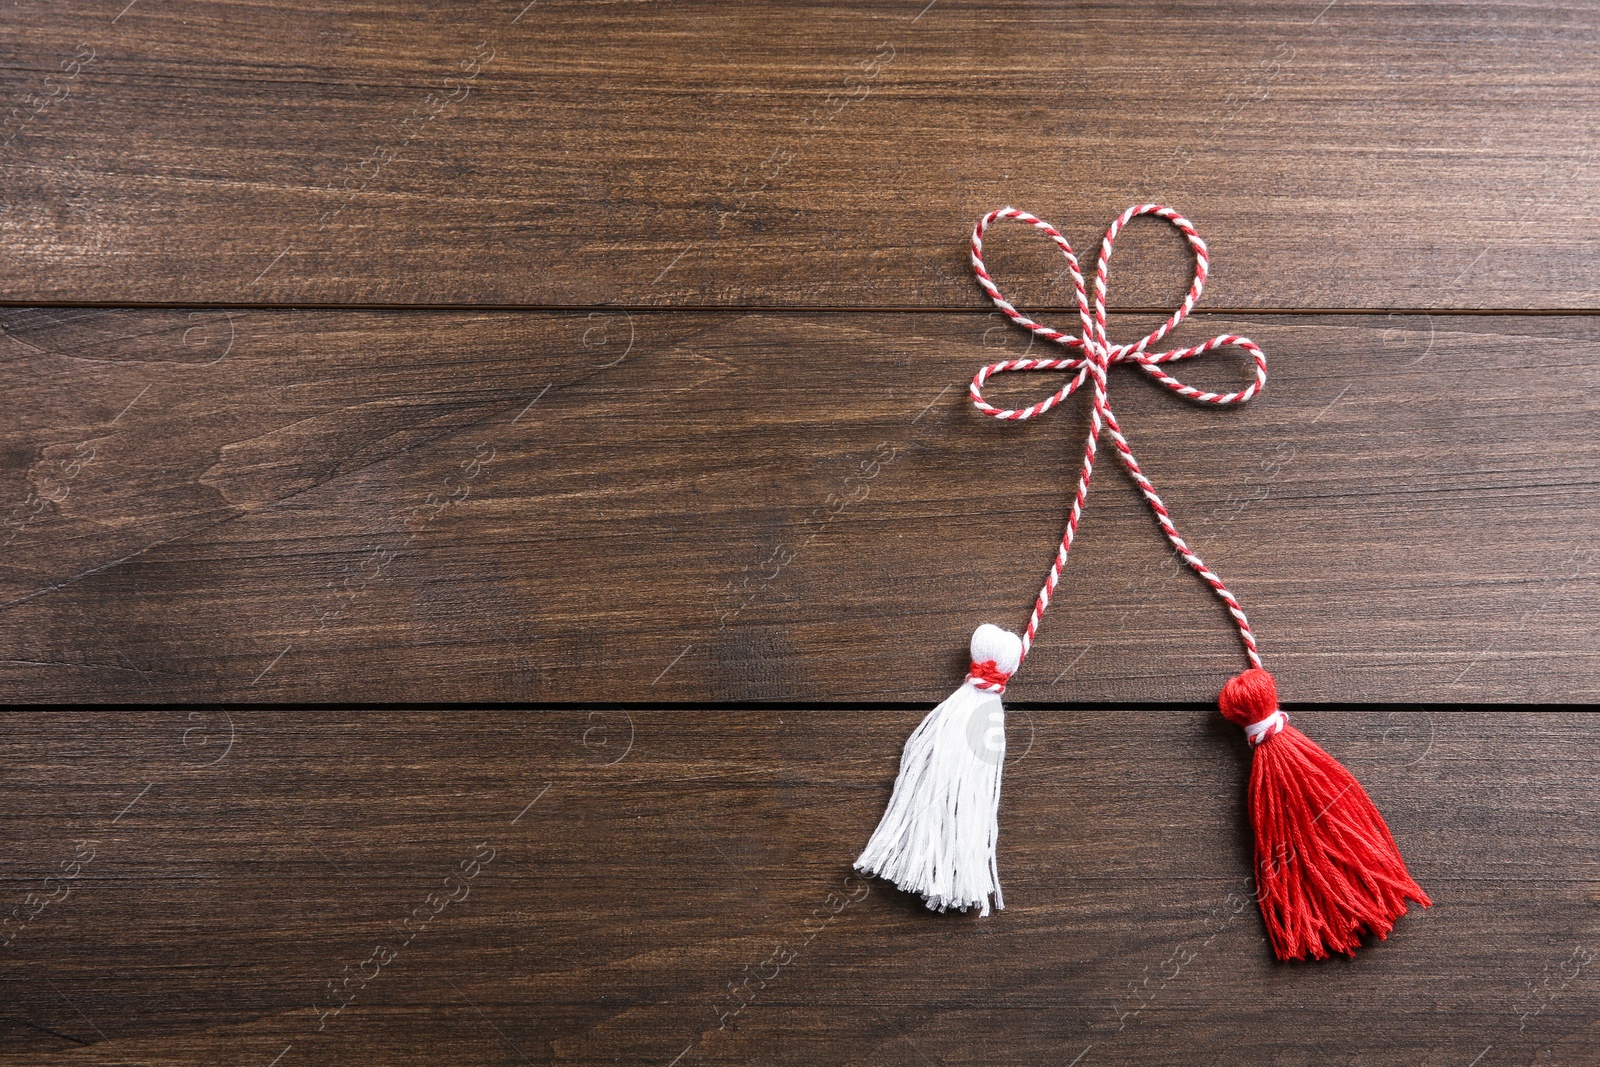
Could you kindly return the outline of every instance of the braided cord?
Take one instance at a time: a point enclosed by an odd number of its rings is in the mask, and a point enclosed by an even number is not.
[[[1184,540],[1150,479],[1144,474],[1116,418],[1107,395],[1109,366],[1130,362],[1168,390],[1190,401],[1221,406],[1248,402],[1265,386],[1267,375],[1265,353],[1246,337],[1228,334],[1216,336],[1198,345],[1153,353],[1148,351],[1185,319],[1201,295],[1209,264],[1206,245],[1187,218],[1157,203],[1130,206],[1106,231],[1097,261],[1092,306],[1076,256],[1066,238],[1050,224],[1030,214],[1008,207],[987,214],[973,228],[971,261],[978,281],[1001,312],[1032,333],[1081,354],[1065,358],[1005,360],[979,369],[969,390],[975,408],[994,418],[1023,421],[1044,414],[1088,382],[1092,383],[1090,425],[1077,487],[1059,549],[1037,598],[1022,641],[1022,657],[1027,656],[1068,557],[1080,522],[1102,433],[1108,435],[1116,454],[1151,509],[1160,528],[1177,553],[1227,607],[1252,667],[1263,666],[1246,616],[1234,595]],[[1131,345],[1112,345],[1107,338],[1105,302],[1109,261],[1117,235],[1131,219],[1148,214],[1167,220],[1183,234],[1196,258],[1193,283],[1181,306],[1160,327]],[[1081,337],[1072,336],[1028,318],[1006,299],[988,273],[982,257],[982,240],[990,225],[1000,219],[1014,219],[1046,234],[1062,251],[1073,279],[1083,332]],[[1254,360],[1254,380],[1245,388],[1228,394],[1195,389],[1165,371],[1162,365],[1194,358],[1226,345],[1246,351]],[[1065,386],[1044,400],[1021,409],[999,409],[986,402],[981,391],[990,376],[1007,371],[1076,370]]]

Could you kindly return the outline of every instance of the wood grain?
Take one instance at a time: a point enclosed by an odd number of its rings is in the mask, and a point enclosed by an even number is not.
[[[11,714],[0,742],[0,882],[5,908],[63,892],[46,907],[27,902],[0,959],[0,1063],[13,1064],[378,1063],[916,1064],[1345,1063],[1412,1065],[1499,1063],[1590,1063],[1600,1042],[1592,1012],[1600,942],[1596,825],[1600,754],[1590,717],[1581,714],[1316,712],[1296,719],[1363,777],[1436,906],[1404,916],[1391,938],[1350,961],[1296,967],[1273,963],[1251,897],[1242,797],[1247,760],[1237,732],[1209,713],[1012,712],[1000,858],[1008,908],[988,918],[932,915],[885,884],[846,882],[850,863],[880,812],[912,713],[692,711],[327,714],[279,711]],[[482,845],[494,854],[473,876],[441,888]],[[337,1013],[326,985],[357,972]]]
[[[1022,625],[1061,532],[1087,418],[1077,402],[1029,424],[1002,424],[973,413],[964,390],[974,368],[1026,344],[992,315],[44,311],[0,313],[9,389],[0,404],[6,543],[0,553],[0,694],[9,701],[382,701],[937,700],[949,690],[977,622]],[[1250,334],[1268,351],[1274,378],[1258,400],[1227,412],[1182,403],[1127,370],[1114,372],[1112,397],[1138,453],[1195,546],[1242,597],[1288,701],[1593,701],[1597,668],[1595,546],[1600,320],[1587,317],[1262,316],[1206,319],[1206,326]],[[1208,701],[1243,661],[1218,604],[1173,558],[1132,487],[1110,462],[1101,466],[1064,584],[1013,697],[1057,701]],[[1220,387],[1241,373],[1231,357],[1211,355],[1187,376]],[[1043,396],[1053,377],[993,386],[993,396]],[[1116,337],[1154,324],[1118,318]]]
[[[973,367],[1027,342],[983,315],[725,314],[387,314],[383,312],[39,312],[0,316],[13,352],[0,405],[6,493],[0,693],[11,701],[751,701],[929,701],[945,695],[977,622],[1022,625],[1062,529],[1087,416],[1077,404],[1022,426],[981,419],[964,398]],[[1111,389],[1125,428],[1187,534],[1242,598],[1289,701],[1592,701],[1595,697],[1595,485],[1600,469],[1594,402],[1600,321],[1593,318],[1262,317],[1205,324],[1255,336],[1276,374],[1258,401],[1229,412],[1187,405],[1123,370]],[[1173,558],[1125,476],[1103,464],[1061,594],[1012,696],[1025,701],[1207,701],[1242,660],[1221,608]],[[1189,378],[1221,387],[1241,371],[1211,356]],[[1042,395],[1053,380],[1037,375],[993,395]],[[1117,320],[1118,337],[1151,324]]]
[[[1600,696],[1596,546],[1600,371],[1596,22],[1581,5],[1343,3],[752,3],[643,0],[346,4],[317,0],[21,0],[0,18],[0,703],[40,705],[0,718],[0,1064],[987,1064],[1481,1067],[1600,1063],[1599,741],[1590,715],[1526,707]],[[1242,410],[1198,410],[1118,371],[1113,403],[1186,534],[1243,599],[1295,720],[1361,777],[1435,902],[1351,962],[1275,965],[1251,898],[1241,738],[1205,708],[1241,660],[1219,608],[1174,561],[1126,479],[1102,462],[1078,545],[1029,667],[1013,683],[1000,860],[1009,908],[991,918],[940,917],[848,868],[881,813],[907,731],[956,681],[976,622],[1021,626],[1061,529],[1087,419],[1079,403],[1023,426],[975,416],[963,392],[978,365],[1030,351],[972,283],[964,240],[979,215],[1009,202],[1059,223],[1086,259],[1113,216],[1145,199],[1185,211],[1211,244],[1212,283],[1186,338],[1247,332],[1270,353],[1270,388]],[[1176,306],[1189,278],[1183,244],[1145,219],[1119,242],[1109,302],[1134,314]],[[1049,245],[1013,227],[987,241],[988,265],[1026,308],[1069,305],[1068,280]],[[1242,369],[1215,357],[1188,375],[1220,388]],[[1129,313],[1112,321],[1119,340],[1160,320]],[[1049,387],[1035,378],[995,390],[1020,401]]]
[[[9,6],[1,49],[0,292],[15,302],[979,307],[962,244],[978,215],[1011,202],[1058,222],[1085,253],[1123,206],[1154,198],[1192,216],[1214,249],[1213,309],[1595,308],[1600,242],[1589,207],[1600,195],[1592,119],[1600,91],[1600,28],[1583,8],[1548,0],[1435,7],[1386,3],[1176,4],[893,3],[493,2],[445,8],[417,2],[349,6],[320,0],[29,2]],[[1173,304],[1186,286],[1181,243],[1150,228],[1125,241],[1111,299],[1128,310]],[[1059,263],[1042,246],[1000,235],[996,261],[1034,302],[1068,302]]]

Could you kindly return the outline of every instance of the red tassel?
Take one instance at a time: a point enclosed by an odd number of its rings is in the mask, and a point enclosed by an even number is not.
[[[1269,672],[1255,667],[1228,681],[1218,700],[1223,716],[1249,733],[1253,751],[1248,810],[1254,829],[1259,907],[1278,959],[1327,958],[1330,950],[1353,955],[1366,931],[1384,939],[1407,908],[1407,898],[1425,907],[1432,903],[1408,873],[1388,827],[1357,780],[1331,756],[1291,724],[1278,707],[1274,680]]]

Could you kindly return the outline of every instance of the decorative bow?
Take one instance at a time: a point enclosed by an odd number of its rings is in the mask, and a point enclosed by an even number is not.
[[[1056,559],[1040,592],[1021,644],[1025,658],[1068,556],[1080,521],[1102,428],[1108,431],[1118,456],[1150,506],[1161,529],[1181,557],[1215,592],[1231,614],[1251,664],[1259,669],[1261,662],[1249,624],[1235,597],[1183,540],[1149,478],[1143,474],[1107,399],[1107,371],[1112,364],[1132,363],[1170,391],[1195,402],[1225,406],[1249,401],[1266,385],[1266,355],[1246,336],[1222,334],[1193,346],[1158,352],[1147,351],[1187,317],[1201,295],[1208,268],[1207,248],[1190,221],[1159,203],[1129,207],[1106,231],[1097,262],[1092,309],[1077,259],[1067,239],[1053,226],[1029,213],[1008,207],[988,213],[973,230],[971,260],[977,278],[999,310],[1033,334],[1082,353],[1069,358],[1004,360],[978,370],[969,390],[975,408],[992,417],[1010,420],[1028,419],[1044,413],[1077,391],[1088,379],[1094,381],[1091,420],[1077,491]],[[1132,218],[1150,214],[1171,222],[1184,236],[1196,257],[1193,283],[1181,306],[1163,325],[1131,345],[1113,345],[1107,337],[1105,301],[1109,261],[1117,235]],[[1030,319],[1005,299],[984,265],[981,240],[992,222],[1009,217],[1045,233],[1062,251],[1074,282],[1084,335],[1077,338]],[[1229,344],[1249,353],[1254,360],[1255,380],[1241,391],[1220,393],[1193,388],[1166,372],[1162,365],[1193,358]],[[1077,374],[1054,395],[1022,409],[998,409],[983,398],[982,387],[993,374],[1024,370],[1077,370]]]

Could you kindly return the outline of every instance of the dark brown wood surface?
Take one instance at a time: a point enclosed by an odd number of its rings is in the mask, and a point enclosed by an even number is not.
[[[1209,713],[1100,713],[1013,712],[1000,855],[1007,909],[990,917],[933,915],[888,888],[851,879],[847,865],[880,813],[901,741],[918,713],[680,711],[350,714],[260,711],[8,716],[0,798],[6,907],[35,895],[0,961],[0,1064],[343,1064],[709,1064],[1144,1063],[1579,1064],[1593,1062],[1600,914],[1593,834],[1600,791],[1600,745],[1585,714],[1319,712],[1298,719],[1366,781],[1435,905],[1403,917],[1388,941],[1323,965],[1274,964],[1248,889],[1242,794],[1248,756],[1237,732]]]
[[[1124,1064],[1498,1066],[1600,1064],[1597,730],[1582,710],[1600,691],[1596,552],[1600,359],[1596,21],[1582,5],[995,3],[330,3],[325,0],[17,2],[0,14],[0,702],[40,706],[0,715],[0,1064]],[[1086,260],[1114,215],[1139,200],[1166,201],[1196,220],[1213,253],[1208,293],[1174,342],[1245,332],[1267,349],[1273,379],[1255,402],[1226,412],[1183,403],[1119,369],[1112,402],[1185,533],[1242,598],[1296,720],[1355,771],[1388,817],[1413,872],[1436,901],[1349,962],[1274,964],[1250,895],[1244,746],[1206,707],[1242,659],[1217,604],[1174,561],[1135,492],[1106,456],[1062,588],[1012,700],[1000,860],[1008,907],[990,918],[944,917],[848,870],[886,801],[902,742],[924,709],[954,686],[975,623],[1021,626],[1061,531],[1088,416],[1079,400],[1031,424],[998,424],[971,411],[965,384],[984,362],[1042,352],[985,303],[966,262],[972,222],[1008,202],[1060,223]],[[1149,330],[1182,298],[1190,270],[1180,240],[1142,219],[1120,241],[1109,288],[1114,340]],[[1013,226],[987,241],[989,264],[1016,301],[1073,330],[1070,283],[1048,243]],[[1216,388],[1242,380],[1236,356],[1188,364],[1185,377]],[[995,395],[1035,399],[1053,380],[997,381]]]
[[[467,6],[406,2],[350,8],[324,0],[31,2],[8,7],[0,96],[12,108],[0,138],[0,282],[10,294],[69,301],[756,305],[980,306],[959,239],[981,213],[1010,202],[1055,220],[1086,249],[1124,205],[1157,198],[1192,216],[1212,243],[1219,272],[1209,306],[1243,308],[1593,308],[1600,243],[1590,207],[1600,195],[1592,116],[1600,93],[1600,26],[1584,6],[1551,1],[1442,7],[1381,3],[1069,4],[931,2],[766,4],[496,0]],[[1180,244],[1149,237],[1139,266],[1129,240],[1111,298],[1124,307],[1165,305],[1182,293]],[[1045,292],[1045,256],[1027,291]]]
[[[0,666],[0,692],[11,701],[253,699],[330,701],[723,700],[938,700],[959,677],[967,636],[981,620],[1021,627],[1060,534],[1087,417],[1076,405],[1020,425],[973,413],[965,381],[982,362],[1027,349],[995,314],[201,312],[0,310],[12,385],[1,404],[14,497],[0,562],[0,613],[12,642]],[[1112,377],[1122,421],[1185,531],[1244,600],[1287,699],[1463,702],[1594,699],[1600,667],[1593,537],[1600,463],[1592,400],[1600,389],[1600,320],[1588,316],[1208,316],[1191,330],[1247,332],[1268,350],[1274,378],[1252,404],[1226,411],[1184,403],[1124,369]],[[1063,589],[1013,695],[1032,701],[1207,700],[1244,661],[1218,602],[1172,555],[1131,484],[1110,460],[1102,463]],[[1238,359],[1216,354],[1185,373],[1217,386],[1239,377]],[[1015,374],[993,395],[1044,396],[1056,377]],[[1150,322],[1117,320],[1130,337]]]

